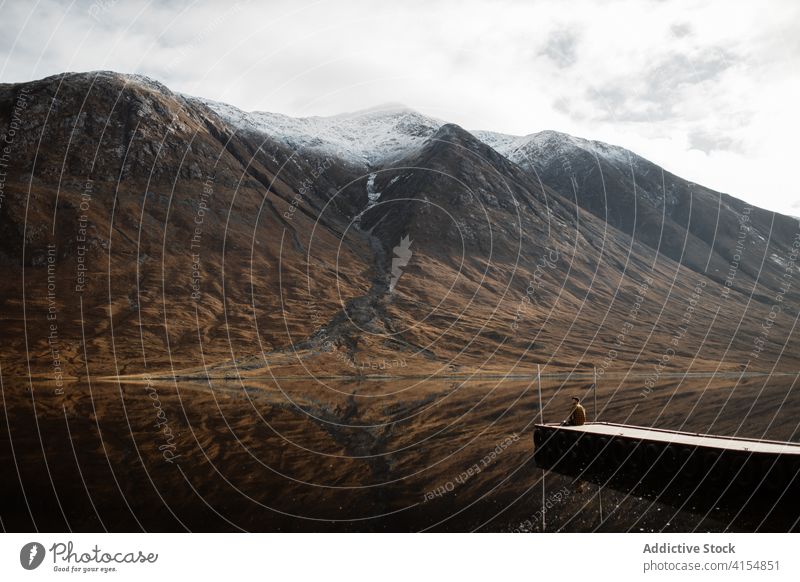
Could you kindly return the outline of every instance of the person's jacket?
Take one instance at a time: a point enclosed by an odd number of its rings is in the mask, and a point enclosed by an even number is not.
[[[583,425],[586,420],[586,412],[583,406],[578,403],[574,407],[570,415],[569,420],[570,424],[575,425]]]

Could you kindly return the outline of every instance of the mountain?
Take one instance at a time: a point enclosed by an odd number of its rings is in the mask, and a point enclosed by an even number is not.
[[[685,180],[626,149],[553,131],[544,131],[526,136],[515,136],[485,131],[472,131],[475,137],[588,211],[655,250],[722,284],[727,280],[731,264],[735,262],[741,275],[735,285],[744,291],[758,279],[777,291],[785,269],[781,257],[791,252],[791,240],[797,229],[797,219],[756,208],[739,200]],[[206,101],[209,106],[240,130],[250,130],[275,137],[288,148],[332,156],[364,171],[385,166],[421,147],[445,123],[401,106],[388,106],[355,113],[323,118],[317,117],[298,119],[271,113],[245,113],[228,105]],[[768,246],[768,240],[775,246],[762,266],[760,259]],[[739,243],[739,233],[743,222],[747,232],[746,241]]]
[[[3,121],[11,120],[12,107],[23,90],[30,96],[14,140],[2,216],[3,264],[12,275],[3,282],[4,354],[30,355],[11,358],[6,367],[25,374],[29,356],[34,374],[53,376],[53,349],[57,349],[66,375],[127,373],[200,363],[198,348],[201,343],[211,361],[231,352],[222,346],[240,338],[255,354],[254,305],[259,318],[262,346],[266,351],[287,343],[284,334],[304,325],[282,317],[276,306],[280,304],[279,262],[290,265],[282,280],[284,292],[300,286],[308,235],[315,227],[316,243],[338,249],[341,234],[347,226],[348,199],[330,195],[353,175],[336,166],[307,159],[277,147],[265,156],[270,141],[236,132],[203,105],[189,101],[148,79],[104,73],[59,76],[21,86],[1,86]],[[343,263],[338,275],[327,265],[317,270],[319,277],[337,281],[341,292],[355,294],[368,285],[366,240],[351,240],[339,249]],[[339,307],[334,286],[317,307],[319,317],[329,318]],[[306,301],[299,296],[285,298],[287,302]],[[269,308],[257,306],[263,296]],[[57,325],[51,342],[50,325]]]
[[[247,113],[227,104],[206,100],[194,100],[205,104],[224,120],[239,131],[271,136],[292,151],[310,152],[331,157],[363,170],[380,165],[404,155],[413,149],[420,146],[438,130],[444,122],[427,117],[403,106],[388,105],[354,113],[325,117],[294,118],[280,114],[261,112]]]
[[[797,219],[760,209],[727,195],[719,193],[681,178],[624,148],[578,138],[552,131],[545,131],[518,139],[488,132],[476,132],[479,137],[547,183],[574,200],[583,208],[657,251],[720,283],[726,283],[732,263],[736,263],[738,272],[732,285],[745,292],[757,281],[778,292],[786,267],[782,258],[790,254],[798,226]]]
[[[0,126],[12,139],[0,218],[1,261],[8,275],[0,284],[4,325],[2,366],[5,372],[42,378],[142,374],[358,375],[393,366],[402,374],[453,372],[530,373],[538,362],[553,370],[647,371],[671,353],[664,366],[690,370],[795,369],[797,356],[791,335],[798,297],[794,286],[797,222],[686,181],[626,150],[553,132],[517,137],[465,129],[396,107],[323,118],[296,119],[272,113],[244,113],[230,106],[176,93],[146,77],[103,72],[65,74],[25,84],[0,85]]]

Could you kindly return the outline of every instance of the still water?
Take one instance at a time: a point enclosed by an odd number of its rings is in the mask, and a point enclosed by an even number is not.
[[[596,531],[716,531],[754,528],[752,520],[731,523],[728,515],[696,513],[538,469],[532,461],[532,425],[541,418],[551,423],[567,417],[572,394],[582,398],[591,419],[698,432],[797,441],[799,399],[794,392],[795,375],[742,377],[670,377],[647,391],[640,378],[603,378],[595,395],[589,379],[543,378],[540,391],[535,378],[425,381],[410,379],[376,380],[214,380],[210,381],[74,382],[57,391],[52,384],[4,381],[0,458],[3,474],[1,515],[6,530],[93,531]]]

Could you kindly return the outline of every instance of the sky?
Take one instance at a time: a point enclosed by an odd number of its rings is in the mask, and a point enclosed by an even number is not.
[[[230,103],[243,109],[279,112],[294,116],[329,115],[397,103],[469,129],[482,129],[520,135],[551,129],[627,147],[678,175],[768,209],[800,217],[800,189],[795,178],[800,120],[800,3],[795,0],[735,1],[638,0],[634,1],[493,1],[405,0],[401,2],[333,1],[183,1],[143,2],[116,0],[42,1],[0,0],[0,82],[22,82],[68,71],[111,70],[149,75],[177,91]]]

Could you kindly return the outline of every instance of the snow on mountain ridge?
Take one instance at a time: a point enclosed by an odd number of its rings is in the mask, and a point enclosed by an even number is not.
[[[325,155],[332,155],[354,165],[370,168],[393,160],[420,146],[445,123],[425,116],[407,108],[394,107],[390,109],[379,108],[327,117],[315,117],[295,118],[281,114],[264,112],[245,112],[227,104],[206,100],[200,100],[238,130],[264,133],[295,150],[306,150]]]
[[[399,105],[385,106],[327,117],[316,116],[296,118],[277,113],[261,112],[245,112],[229,104],[203,99],[198,99],[237,129],[265,134],[295,150],[333,156],[357,166],[371,169],[403,157],[421,145],[446,123]],[[624,148],[548,130],[524,136],[519,136],[479,130],[470,132],[477,138],[514,162],[527,166],[544,167],[573,148],[580,148],[614,163],[628,165],[639,157]]]
[[[618,165],[628,166],[638,161],[639,156],[621,147],[577,137],[564,133],[551,130],[545,130],[540,132],[523,136],[516,136],[486,131],[479,131],[473,132],[480,140],[489,145],[506,157],[518,164],[529,167],[534,166],[538,169],[542,169],[548,166],[561,156],[567,164],[571,153],[577,148]]]

